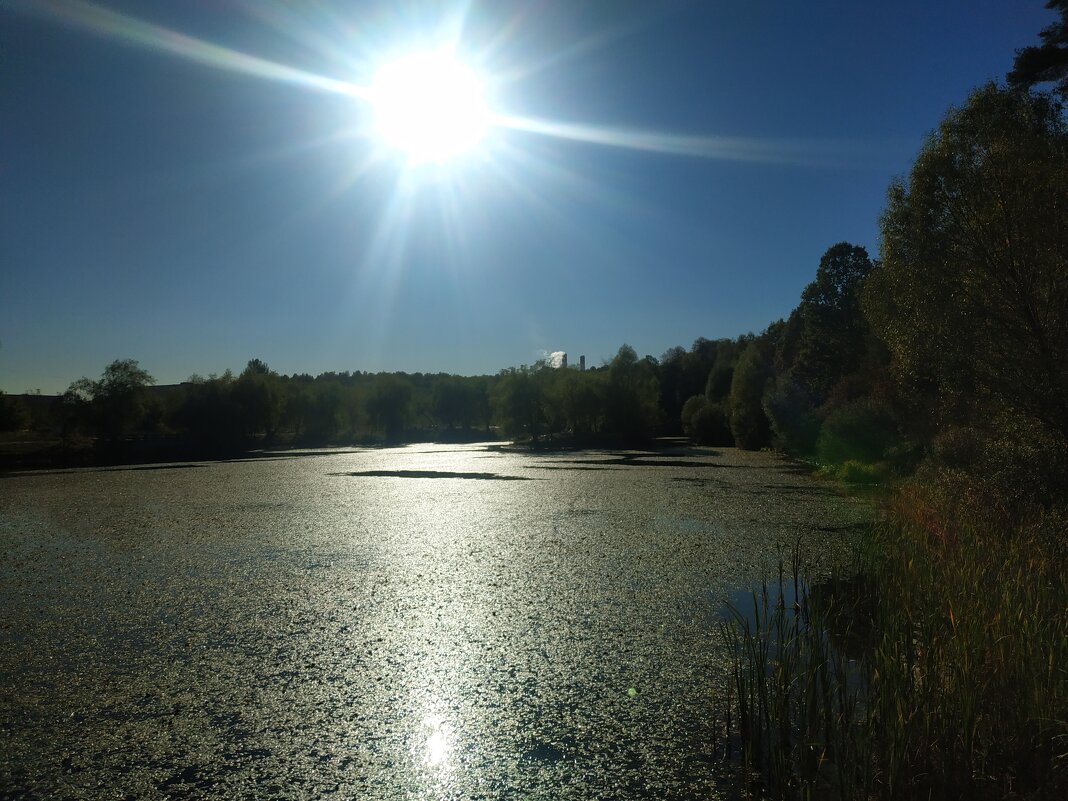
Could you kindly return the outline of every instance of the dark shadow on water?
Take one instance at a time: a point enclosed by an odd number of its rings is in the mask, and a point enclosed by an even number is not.
[[[98,472],[146,471],[166,470],[181,469],[186,469],[202,467],[204,465],[182,463],[184,464],[160,465],[150,465],[119,467],[101,468]]]
[[[465,479],[515,481],[539,480],[526,477],[501,475],[496,473],[439,471],[409,470],[369,470],[327,474],[332,476],[355,477],[386,477],[436,479]]]
[[[116,472],[177,470],[203,467],[205,465],[190,463],[180,464],[157,464],[133,466],[121,466],[54,470],[42,469],[30,469],[18,471],[0,472],[0,477],[22,478],[39,475],[43,476],[66,475],[80,473],[97,473]]]
[[[323,457],[362,453],[371,449],[363,447],[350,449],[304,450],[282,448],[267,450],[237,451],[223,449],[180,447],[167,447],[152,451],[95,451],[91,449],[68,452],[60,450],[35,454],[28,460],[13,461],[0,455],[0,478],[21,478],[33,475],[60,475],[77,473],[143,470],[165,470],[205,466],[209,464],[242,463],[291,460],[296,458]]]

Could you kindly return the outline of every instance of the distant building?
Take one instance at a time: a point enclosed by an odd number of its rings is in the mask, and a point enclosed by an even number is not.
[[[580,355],[579,370],[583,372],[585,371],[585,355]]]

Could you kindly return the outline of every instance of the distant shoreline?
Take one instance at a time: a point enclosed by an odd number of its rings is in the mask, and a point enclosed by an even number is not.
[[[490,443],[497,450],[528,453],[573,452],[593,449],[669,451],[694,446],[688,438],[665,437],[653,439],[629,440],[616,437],[555,438],[533,441],[496,439],[493,431],[478,430],[462,431],[417,431],[400,441],[354,441],[312,442],[295,440],[291,435],[226,447],[212,446],[176,438],[133,438],[115,441],[97,440],[64,441],[58,438],[23,432],[20,438],[12,435],[0,440],[0,474],[42,470],[131,466],[187,462],[246,460],[299,454],[310,450],[347,448],[362,450],[424,444],[457,444]]]

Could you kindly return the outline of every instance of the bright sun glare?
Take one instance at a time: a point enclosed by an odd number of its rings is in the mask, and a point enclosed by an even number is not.
[[[386,144],[407,154],[410,162],[416,163],[444,161],[474,147],[481,140],[487,126],[489,114],[484,100],[482,83],[473,71],[445,52],[431,52],[413,55],[385,66],[375,76],[371,94],[378,133]]]

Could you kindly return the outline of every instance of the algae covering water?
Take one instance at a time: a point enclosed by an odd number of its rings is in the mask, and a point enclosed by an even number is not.
[[[0,477],[0,796],[7,798],[683,799],[729,797],[729,776],[715,757],[713,719],[728,673],[718,628],[723,599],[752,583],[802,536],[829,560],[842,533],[865,519],[867,510],[765,454],[700,449],[529,455],[476,446],[286,453],[242,461],[33,473]]]

